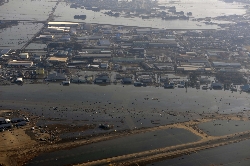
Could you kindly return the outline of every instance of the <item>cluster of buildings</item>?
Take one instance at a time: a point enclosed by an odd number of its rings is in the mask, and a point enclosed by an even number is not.
[[[25,126],[29,120],[27,117],[15,117],[10,119],[2,117],[0,117],[0,131],[2,131],[10,129],[14,127],[16,127]]]
[[[190,80],[189,73],[195,73],[199,77],[203,75],[207,76],[210,75],[216,77],[215,82],[225,84],[244,84],[248,83],[249,56],[250,56],[248,44],[250,42],[247,34],[250,25],[245,22],[243,27],[240,20],[238,24],[234,24],[223,30],[181,30],[183,31],[160,29],[118,26],[71,22],[48,22],[42,30],[31,43],[45,46],[41,49],[30,49],[16,50],[4,49],[0,50],[0,64],[2,69],[0,74],[3,79],[20,82],[24,79],[44,79],[47,81],[69,81],[73,83],[94,83],[98,84],[105,83],[136,83],[136,85],[154,84],[161,85],[170,85],[171,79],[162,79],[168,74],[183,74],[187,76],[186,80]],[[76,74],[79,71],[95,71],[96,73],[89,75]],[[115,71],[116,75],[114,78],[109,74],[102,74]],[[225,74],[230,76],[225,78]]]

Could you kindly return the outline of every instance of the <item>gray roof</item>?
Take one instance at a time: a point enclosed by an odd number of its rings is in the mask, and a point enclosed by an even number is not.
[[[241,66],[241,64],[239,63],[233,63],[219,62],[213,62],[213,65],[216,66]]]

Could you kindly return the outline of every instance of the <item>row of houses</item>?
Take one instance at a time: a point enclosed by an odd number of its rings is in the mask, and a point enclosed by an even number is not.
[[[3,118],[5,117],[0,117],[0,131],[4,131],[5,130],[10,129],[14,126],[17,127],[21,126],[25,126],[27,123],[28,122],[29,122],[28,118],[18,117],[9,119]]]

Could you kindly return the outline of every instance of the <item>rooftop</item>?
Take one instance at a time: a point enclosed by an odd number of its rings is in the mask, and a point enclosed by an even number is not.
[[[60,62],[67,62],[68,58],[66,57],[67,58],[55,57],[48,57],[47,59],[48,61],[52,61],[57,62],[55,61]]]

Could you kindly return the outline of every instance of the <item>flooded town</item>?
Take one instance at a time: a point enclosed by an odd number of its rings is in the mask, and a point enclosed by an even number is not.
[[[22,1],[8,0],[0,0],[0,151],[0,166],[39,165],[175,165],[249,165],[250,125],[250,34],[250,2],[245,0],[210,0],[203,2],[196,0],[182,0],[178,1],[160,0],[62,0],[53,1],[27,0]]]

